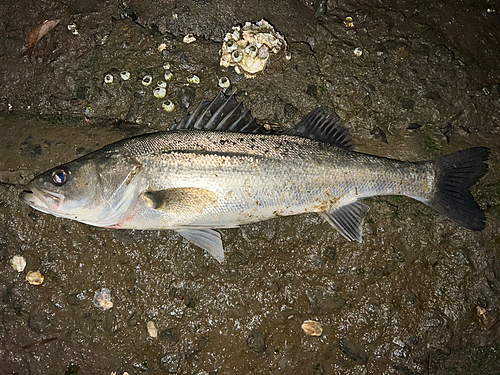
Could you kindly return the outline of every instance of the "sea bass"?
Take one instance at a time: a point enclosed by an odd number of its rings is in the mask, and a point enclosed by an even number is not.
[[[100,227],[150,230],[171,229],[210,253],[219,261],[224,261],[224,252],[220,234],[214,228],[231,228],[276,217],[311,212],[318,213],[347,239],[361,242],[363,221],[369,209],[362,199],[379,195],[404,195],[425,203],[465,228],[478,231],[485,227],[485,216],[469,190],[486,172],[489,148],[475,147],[444,156],[435,161],[413,162],[395,160],[354,151],[354,144],[338,116],[330,109],[321,107],[308,114],[296,127],[279,134],[267,133],[233,96],[228,96],[221,92],[212,102],[205,102],[168,131],[146,134],[114,143],[73,161],[54,168],[34,178],[20,198],[38,211]]]

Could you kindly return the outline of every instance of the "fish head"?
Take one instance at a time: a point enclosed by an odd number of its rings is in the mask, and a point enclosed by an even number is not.
[[[27,189],[21,193],[20,198],[32,207],[42,212],[78,221],[97,226],[106,227],[116,225],[125,217],[137,200],[142,186],[142,166],[137,160],[118,151],[111,151],[101,150],[70,162],[51,169],[37,176],[27,185]]]

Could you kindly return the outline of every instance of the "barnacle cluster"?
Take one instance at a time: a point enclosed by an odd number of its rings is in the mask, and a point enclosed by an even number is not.
[[[238,74],[243,74],[248,78],[253,78],[255,74],[263,70],[266,65],[271,53],[277,54],[282,48],[286,48],[286,42],[283,36],[274,30],[273,26],[263,19],[255,24],[248,22],[242,27],[238,26],[234,26],[232,32],[226,34],[222,47],[220,65],[224,67],[234,66],[235,70]]]

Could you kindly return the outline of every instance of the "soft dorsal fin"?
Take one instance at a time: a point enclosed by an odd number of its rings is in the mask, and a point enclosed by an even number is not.
[[[332,211],[324,212],[320,214],[346,238],[351,241],[355,241],[362,242],[362,226],[366,215],[370,207],[359,201],[356,201],[348,205],[343,206]]]
[[[215,99],[210,102],[202,102],[194,112],[190,115],[186,115],[182,121],[178,124],[174,124],[171,130],[191,129],[223,131],[250,133],[265,133],[265,129],[257,124],[254,118],[251,115],[249,110],[245,111],[241,103],[236,100],[233,95],[227,95],[222,92],[220,92]]]
[[[355,145],[350,136],[348,130],[344,127],[340,118],[333,110],[325,107],[319,107],[308,114],[293,128],[288,130],[283,134],[295,135],[324,142],[350,150],[354,150]]]

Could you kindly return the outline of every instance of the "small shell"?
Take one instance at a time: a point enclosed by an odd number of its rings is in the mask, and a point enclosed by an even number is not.
[[[164,64],[163,67],[164,70],[169,70],[171,68],[171,64],[168,62]]]
[[[157,84],[158,87],[166,88],[167,85],[165,81],[159,81]]]
[[[308,335],[313,336],[321,336],[323,331],[323,329],[321,325],[321,323],[315,321],[309,320],[305,320],[307,321],[304,321],[301,327],[304,332]]]
[[[243,53],[238,49],[237,49],[233,51],[231,55],[234,62],[238,63],[239,62],[243,59]]]
[[[345,18],[344,23],[345,27],[352,28],[354,27],[353,18],[349,16]]]
[[[250,44],[245,47],[245,51],[250,57],[254,57],[257,56],[258,50],[256,46],[252,44]]]
[[[166,81],[168,81],[172,79],[173,75],[171,71],[167,70],[165,73],[164,77]]]
[[[223,88],[227,88],[230,87],[230,81],[228,77],[221,77],[219,80],[219,87]]]
[[[167,112],[172,112],[175,108],[175,107],[174,103],[169,100],[166,101],[162,103],[162,108]]]
[[[131,75],[130,72],[126,71],[122,71],[120,74],[122,80],[126,81],[129,80]]]
[[[26,261],[24,257],[17,255],[15,255],[11,260],[11,264],[14,269],[18,272],[22,272],[25,269],[26,265]]]
[[[358,47],[354,49],[354,54],[356,57],[360,57],[361,56],[363,52],[361,48],[359,47]]]
[[[166,89],[163,87],[157,87],[153,90],[153,94],[155,97],[160,99],[165,97],[166,93]]]
[[[193,84],[199,84],[200,82],[200,78],[198,76],[194,75],[192,76],[187,78],[188,83]]]
[[[78,35],[79,33],[77,29],[77,28],[76,24],[72,23],[67,25],[67,29],[74,35]]]
[[[113,83],[114,79],[113,75],[108,73],[109,74],[106,74],[104,78],[104,82],[105,84],[109,84]]]
[[[30,271],[27,273],[26,280],[32,285],[40,285],[42,284],[44,280],[44,276],[39,272],[41,271]]]
[[[231,39],[227,41],[226,45],[226,49],[227,53],[230,53],[238,48],[238,46],[236,42],[232,39]]]
[[[101,289],[103,290],[97,291],[96,290],[95,295],[93,301],[94,305],[98,307],[102,307],[105,311],[113,307],[113,302],[111,302],[111,297],[110,290],[106,288]]]
[[[193,34],[186,34],[188,35],[184,36],[183,41],[184,43],[188,44],[192,43],[197,40],[196,39]]]
[[[148,321],[147,324],[147,328],[149,336],[153,338],[157,338],[158,336],[158,330],[157,330],[153,321]]]
[[[161,52],[167,48],[167,45],[165,43],[161,43],[158,47],[158,51]]]
[[[143,77],[142,81],[142,85],[147,86],[149,86],[152,82],[152,77],[151,75],[147,75]]]

